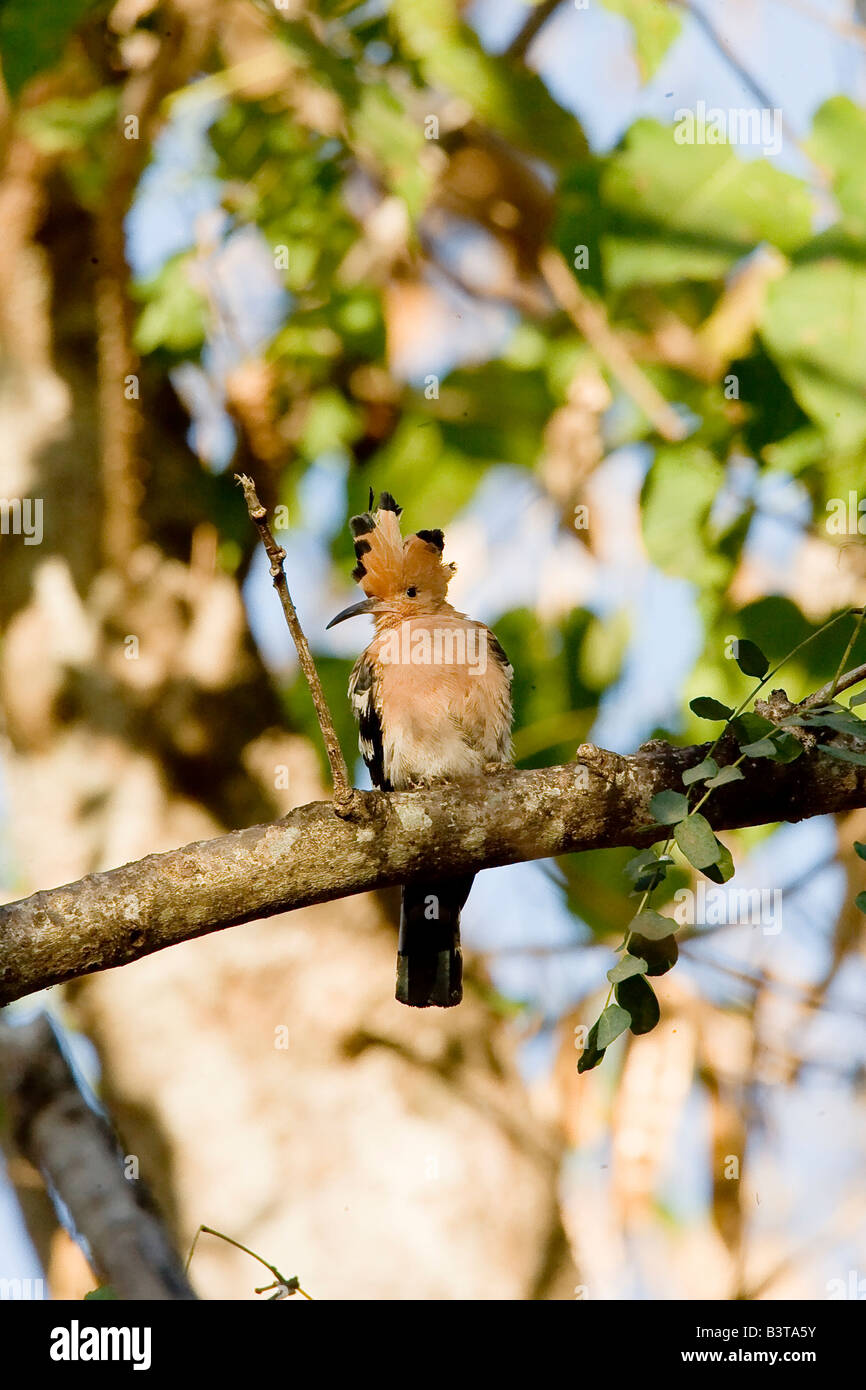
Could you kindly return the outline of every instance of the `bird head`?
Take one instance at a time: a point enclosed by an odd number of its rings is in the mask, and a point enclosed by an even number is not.
[[[402,510],[388,492],[381,492],[377,509],[373,511],[373,493],[371,488],[368,511],[349,520],[358,562],[352,573],[366,595],[365,599],[344,609],[327,626],[332,627],[350,617],[370,613],[379,625],[389,626],[420,614],[434,613],[448,607],[446,599],[447,586],[457,566],[443,562],[444,537],[441,530],[423,530],[402,539],[399,520]]]

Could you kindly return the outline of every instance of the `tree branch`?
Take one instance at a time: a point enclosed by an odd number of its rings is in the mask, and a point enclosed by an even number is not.
[[[505,56],[516,62],[524,62],[529,48],[537,35],[561,4],[563,0],[540,0],[532,8],[521,26],[505,50]]]
[[[97,1276],[112,1286],[118,1298],[129,1300],[194,1300],[179,1257],[171,1245],[151,1199],[140,1180],[125,1177],[122,1155],[110,1126],[85,1100],[49,1019],[43,1014],[30,1023],[13,1027],[0,1021],[0,1094],[7,1102],[15,1146],[38,1168],[67,1209],[76,1231],[86,1240]]]
[[[275,541],[268,524],[266,510],[259,501],[253,480],[246,475],[236,474],[237,480],[242,487],[250,517],[256,526],[270,562],[270,572],[299,658],[300,664],[310,689],[331,770],[336,808],[343,815],[352,807],[354,796],[339,741],[314,661],[292,600],[283,567],[286,553]]]
[[[141,423],[140,402],[125,391],[129,378],[138,376],[139,364],[133,341],[131,274],[127,260],[125,220],[160,123],[162,98],[185,83],[199,69],[214,27],[212,7],[175,1],[162,7],[164,23],[158,26],[159,43],[154,61],[143,71],[134,70],[120,90],[117,121],[105,186],[95,216],[95,243],[99,253],[94,299],[97,334],[97,382],[101,448],[103,504],[103,559],[125,574],[130,552],[141,539],[140,503],[143,490],[138,444]],[[127,122],[137,121],[135,138],[129,138]]]
[[[866,663],[829,682],[816,692],[801,702],[800,708],[808,708],[821,705],[854,686],[866,680]]]
[[[684,439],[689,428],[640,368],[622,340],[610,325],[603,305],[586,294],[579,285],[560,252],[552,247],[545,247],[539,255],[538,264],[540,273],[557,304],[565,311],[583,336],[649,420],[661,437],[672,442]]]
[[[681,772],[703,760],[709,744],[678,749],[654,741],[628,757],[582,744],[576,763],[542,769],[505,769],[479,781],[401,793],[355,792],[355,816],[342,819],[332,803],[308,803],[274,824],[255,826],[148,858],[0,907],[0,1004],[81,975],[122,965],[182,941],[243,922],[393,884],[465,874],[485,868],[596,848],[648,845],[668,832],[651,826],[650,800],[658,790],[681,786]],[[706,816],[717,829],[789,821],[866,806],[866,768],[825,756],[812,749],[787,766],[764,761],[742,780],[719,789],[707,804]]]

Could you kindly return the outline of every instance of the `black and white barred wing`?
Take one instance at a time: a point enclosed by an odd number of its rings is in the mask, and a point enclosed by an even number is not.
[[[381,790],[391,790],[391,784],[385,775],[381,713],[378,697],[378,686],[374,664],[363,655],[353,668],[348,688],[349,699],[359,726],[359,748],[370,774],[373,785]]]

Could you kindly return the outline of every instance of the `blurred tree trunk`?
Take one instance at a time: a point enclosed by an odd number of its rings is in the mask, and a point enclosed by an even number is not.
[[[0,496],[42,499],[45,538],[37,545],[2,536],[0,679],[6,808],[13,847],[13,896],[270,816],[321,794],[313,750],[284,730],[271,683],[250,640],[237,581],[217,569],[211,501],[232,483],[206,475],[183,442],[187,423],[164,380],[140,367],[141,408],[126,456],[106,412],[124,413],[123,378],[131,360],[125,278],[105,263],[105,228],[75,201],[58,165],[14,134],[7,143],[0,190],[0,432]],[[561,1139],[556,1128],[533,1115],[506,1031],[484,1006],[469,1001],[454,1017],[432,1020],[399,1008],[392,999],[393,939],[377,900],[365,897],[246,926],[84,982],[65,992],[69,1019],[93,1038],[103,1064],[103,1095],[184,1249],[201,1223],[217,1227],[294,1273],[315,1296],[342,1298],[570,1298],[574,1280],[556,1198]],[[235,1250],[204,1236],[191,1275],[203,1296],[244,1297],[260,1279],[255,1266]],[[39,1248],[49,1248],[46,1207],[31,1222]],[[118,524],[118,508],[141,496],[134,527]],[[279,767],[289,768],[290,794],[274,791]]]

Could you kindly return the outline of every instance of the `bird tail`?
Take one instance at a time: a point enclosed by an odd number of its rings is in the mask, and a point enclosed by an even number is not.
[[[474,881],[472,876],[443,880],[433,884],[410,884],[403,887],[398,945],[396,998],[401,1003],[415,1007],[454,1007],[462,1001],[462,954],[460,940],[460,913]]]

